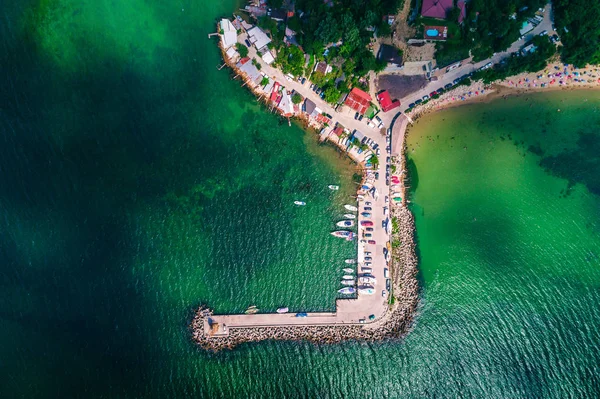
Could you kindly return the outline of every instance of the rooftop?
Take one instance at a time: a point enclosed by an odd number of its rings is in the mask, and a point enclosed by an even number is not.
[[[421,15],[428,17],[441,19],[445,19],[447,14],[454,6],[454,0],[423,0]]]
[[[232,22],[227,19],[222,19],[220,22],[220,29],[224,32],[221,36],[222,44],[225,49],[230,47],[237,43],[237,33],[236,29],[232,23]]]
[[[382,44],[379,49],[377,56],[378,59],[384,61],[388,63],[392,63],[398,65],[402,65],[403,60],[397,48],[393,46],[385,44]]]
[[[372,99],[369,94],[357,88],[353,88],[348,96],[345,101],[345,104],[351,108],[364,115],[364,114],[369,107]]]
[[[249,38],[250,42],[255,46],[257,50],[261,49],[271,42],[271,40],[266,33],[256,26],[255,26],[247,31]]]

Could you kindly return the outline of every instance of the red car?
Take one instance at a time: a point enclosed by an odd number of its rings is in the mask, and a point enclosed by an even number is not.
[[[373,222],[371,221],[361,221],[361,225],[364,226],[373,226]]]
[[[368,244],[371,244],[375,245],[376,243],[376,241],[374,240],[368,240]]]

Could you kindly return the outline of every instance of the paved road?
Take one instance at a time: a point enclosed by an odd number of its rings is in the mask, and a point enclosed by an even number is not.
[[[451,83],[456,79],[471,72],[475,71],[489,62],[496,64],[520,50],[524,44],[531,40],[535,36],[546,30],[550,36],[555,33],[552,28],[552,6],[549,2],[545,7],[544,20],[523,38],[516,41],[504,52],[498,53],[488,59],[475,63],[468,63],[439,77],[437,81],[428,83],[426,87],[401,99],[401,110],[405,112],[409,104],[413,103],[417,100],[437,89],[443,87],[447,84]],[[388,123],[394,115],[386,115],[382,120]]]

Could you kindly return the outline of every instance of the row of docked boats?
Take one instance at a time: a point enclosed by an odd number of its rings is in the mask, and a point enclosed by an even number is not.
[[[259,309],[254,305],[252,305],[248,307],[244,313],[247,314],[255,314],[259,312]],[[282,314],[288,313],[289,312],[289,308],[287,307],[282,307],[277,309],[277,313]]]
[[[375,293],[375,289],[371,286],[366,285],[364,286],[359,286],[357,291],[357,289],[353,287],[345,287],[339,290],[338,289],[338,293],[345,295],[350,295],[355,293],[358,292],[359,294],[372,295]]]
[[[344,214],[345,219],[336,223],[336,227],[348,228],[353,227],[355,224],[356,215],[352,213]],[[331,232],[331,235],[341,238],[345,238],[350,241],[354,239],[355,235],[352,231],[346,230],[338,230]],[[346,204],[344,206],[346,210],[351,212],[355,212],[359,209],[357,207],[352,205]]]

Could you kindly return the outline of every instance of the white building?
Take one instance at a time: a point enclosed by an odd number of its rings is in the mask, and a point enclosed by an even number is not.
[[[266,46],[271,42],[271,40],[266,33],[259,28],[260,27],[255,26],[247,31],[248,36],[251,43],[255,46],[257,50],[260,50]]]
[[[223,48],[227,49],[237,43],[237,32],[233,24],[227,19],[222,19],[220,22],[220,29],[223,33],[220,35],[223,47]]]

